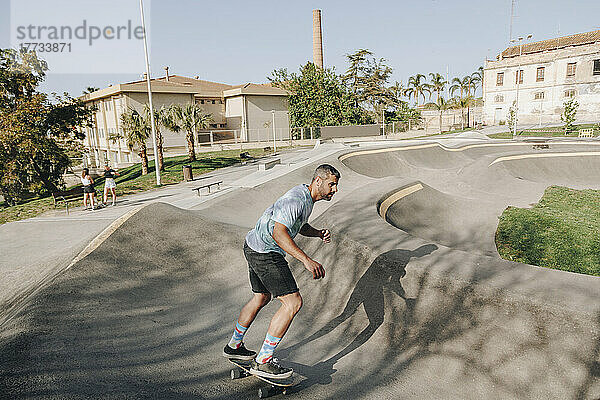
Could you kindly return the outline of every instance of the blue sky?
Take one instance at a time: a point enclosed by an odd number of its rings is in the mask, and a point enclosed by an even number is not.
[[[508,45],[511,0],[486,0],[360,1],[255,1],[145,0],[149,10],[146,18],[150,26],[151,65],[153,76],[164,74],[162,66],[169,65],[171,73],[231,84],[250,82],[265,82],[273,69],[284,67],[296,72],[300,65],[312,59],[312,9],[322,9],[324,60],[326,67],[334,67],[339,74],[347,68],[345,55],[361,48],[369,49],[378,57],[385,58],[394,71],[392,79],[406,83],[409,76],[419,73],[439,72],[445,75],[448,66],[451,78],[474,72],[487,56],[493,58]],[[568,3],[563,0],[517,0],[513,25],[514,36],[532,33],[534,41],[600,29],[600,1],[576,0]],[[106,87],[110,84],[137,79],[146,67],[142,56],[127,61],[127,73],[90,73],[99,62],[86,55],[88,67],[66,73],[51,72],[53,65],[41,90],[63,92],[78,96],[86,86]],[[69,1],[17,0],[21,3],[41,3],[48,8],[47,15],[63,16],[71,21],[81,20],[82,4],[89,4],[89,13],[93,15],[99,1],[71,0],[79,7],[69,7]],[[0,0],[0,46],[9,47],[11,30],[10,0]],[[135,23],[139,23],[138,0],[120,0]],[[115,62],[101,71],[114,72],[125,57],[110,57],[99,47],[97,56]],[[118,14],[120,7],[107,4]],[[137,49],[141,55],[142,45],[140,41]]]

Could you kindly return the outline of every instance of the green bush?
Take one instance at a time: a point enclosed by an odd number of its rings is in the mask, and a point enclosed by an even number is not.
[[[562,187],[551,186],[547,189],[539,204],[530,209],[524,209],[509,207],[502,214],[496,234],[496,242],[499,253],[503,258],[513,261],[585,274],[600,276],[600,206],[600,191],[588,190],[579,191]]]

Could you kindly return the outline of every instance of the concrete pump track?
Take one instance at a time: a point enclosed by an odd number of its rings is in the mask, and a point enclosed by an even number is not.
[[[342,177],[334,201],[316,203],[311,225],[331,229],[333,242],[327,246],[314,239],[298,237],[299,246],[326,267],[326,279],[314,282],[300,263],[290,262],[305,303],[275,355],[305,378],[287,397],[308,399],[600,399],[600,278],[500,260],[493,241],[498,218],[508,205],[526,207],[538,201],[549,184],[600,189],[600,142],[549,142],[544,145],[506,141],[435,142],[324,144],[320,148],[331,148],[323,158],[291,166],[276,167],[277,177],[252,187],[240,187],[206,203],[200,210],[187,211],[162,203],[152,203],[134,214],[99,246],[30,298],[26,306],[3,328],[1,340],[0,397],[15,399],[253,399],[260,384],[256,379],[229,381],[230,364],[220,356],[241,307],[251,296],[242,249],[244,236],[265,208],[291,187],[309,180],[317,164],[330,163],[340,170]],[[247,346],[258,350],[278,301],[273,301],[261,312],[245,338]]]

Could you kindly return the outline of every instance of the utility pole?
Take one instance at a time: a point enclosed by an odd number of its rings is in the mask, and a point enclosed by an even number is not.
[[[273,135],[274,153],[276,152],[276,136],[275,119],[275,110],[272,110],[272,119]]]
[[[528,40],[532,38],[532,34],[530,34],[525,37],[519,37],[516,39],[511,40],[511,42],[519,42],[519,54],[518,65],[516,73],[516,90],[515,113],[515,122],[513,128],[513,137],[516,136],[517,126],[518,121],[519,101],[519,87],[520,81],[523,77],[520,70],[521,64],[522,48],[524,39]]]
[[[512,0],[511,7],[510,27],[509,36],[509,42],[512,42],[513,38],[512,39],[513,24],[514,12],[515,4],[515,0]]]
[[[141,16],[143,31],[143,39],[145,56],[146,70],[146,76],[150,113],[151,123],[151,127],[153,146],[155,167],[156,177],[156,182],[157,186],[161,186],[161,177],[158,162],[158,153],[156,137],[156,128],[154,116],[154,110],[152,101],[151,82],[150,66],[148,53],[147,46],[146,31],[143,7],[143,2],[144,1],[140,0],[140,6]]]

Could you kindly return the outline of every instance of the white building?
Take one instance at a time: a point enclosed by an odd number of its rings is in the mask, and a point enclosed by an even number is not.
[[[234,141],[241,137],[245,141],[259,141],[257,128],[261,128],[265,137],[267,131],[272,132],[272,110],[275,110],[276,128],[283,129],[289,134],[289,128],[287,108],[287,92],[269,85],[250,84],[235,86],[168,74],[168,68],[165,77],[151,79],[151,84],[154,109],[175,104],[197,103],[205,113],[211,114],[213,121],[208,128],[197,132],[196,143],[207,143],[213,138],[217,140]],[[114,140],[108,139],[115,133],[122,132],[120,115],[130,109],[135,109],[140,113],[148,100],[146,80],[113,85],[79,97],[86,105],[95,106],[96,110],[93,120],[93,127],[81,128],[85,134],[84,145],[87,151],[87,164],[97,168],[107,161],[116,167],[140,161],[136,150],[130,150],[124,140]],[[163,128],[163,148],[166,155],[187,154],[186,142],[184,133],[177,134]],[[146,144],[150,154],[154,150],[150,138]],[[242,105],[244,112],[239,112]]]
[[[564,109],[563,103],[573,97],[580,105],[576,116],[578,122],[600,121],[600,30],[579,34],[531,43],[525,43],[507,48],[494,60],[487,60],[484,69],[484,104],[483,115],[484,123],[488,125],[497,125],[506,121],[509,109],[517,97],[518,86],[518,124],[538,124],[560,122],[560,116]]]

